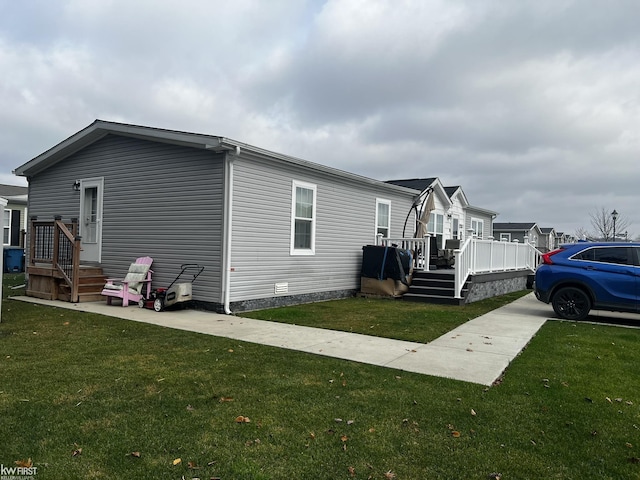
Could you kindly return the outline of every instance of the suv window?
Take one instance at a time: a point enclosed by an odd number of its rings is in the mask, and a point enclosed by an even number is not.
[[[585,250],[573,256],[572,258],[578,260],[594,261],[598,262],[607,263],[627,265],[634,265],[635,263],[632,253],[628,247],[593,247]]]

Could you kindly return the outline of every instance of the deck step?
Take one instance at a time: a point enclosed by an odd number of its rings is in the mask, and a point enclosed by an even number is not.
[[[49,299],[58,299],[64,301],[71,301],[71,289],[64,279],[62,274],[50,265],[28,266],[29,281],[26,294],[33,297]],[[87,266],[83,265],[79,268],[78,289],[78,302],[91,302],[101,300],[105,298],[101,295],[107,277],[104,275],[101,267],[92,265]]]
[[[430,303],[435,304],[463,305],[467,302],[465,300],[469,287],[468,281],[463,288],[461,292],[462,298],[455,298],[455,279],[453,270],[438,270],[440,271],[418,272],[414,272],[412,282],[408,292],[402,296],[402,300],[414,302]]]

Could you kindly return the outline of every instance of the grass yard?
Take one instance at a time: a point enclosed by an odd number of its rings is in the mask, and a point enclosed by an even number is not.
[[[214,337],[55,308],[32,305],[4,299],[0,337],[0,462],[6,469],[19,460],[37,467],[36,480],[53,479],[399,479],[512,479],[640,479],[640,330],[552,321],[547,323],[509,368],[501,384],[491,388]],[[378,333],[397,307],[393,301],[376,307],[381,313],[360,324]],[[431,319],[428,309],[405,324],[406,331],[414,331],[413,323]],[[20,276],[5,275],[5,283],[20,283]]]
[[[320,302],[311,304],[270,309],[239,314],[244,317],[307,326],[323,328],[422,343],[428,343],[471,319],[507,304],[531,292],[523,291],[488,299],[463,306],[424,304],[381,298],[349,298],[341,300]]]

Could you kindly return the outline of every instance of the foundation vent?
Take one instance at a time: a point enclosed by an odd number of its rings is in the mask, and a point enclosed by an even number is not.
[[[288,282],[283,282],[285,283],[277,283],[275,284],[274,293],[277,294],[284,294],[288,293]]]

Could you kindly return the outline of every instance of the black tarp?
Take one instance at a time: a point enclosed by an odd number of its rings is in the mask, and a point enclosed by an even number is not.
[[[363,247],[363,258],[361,272],[362,277],[380,280],[390,279],[397,280],[409,286],[412,261],[412,256],[410,251],[395,247],[375,246],[368,245]]]

